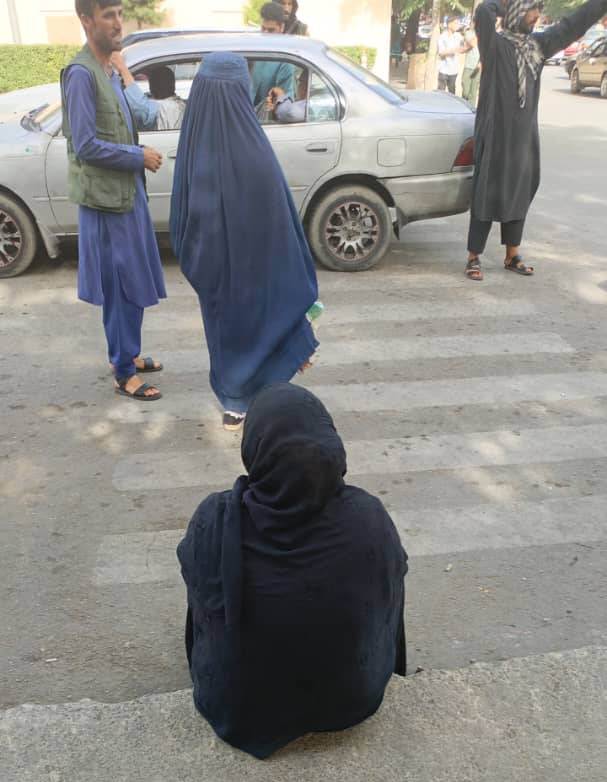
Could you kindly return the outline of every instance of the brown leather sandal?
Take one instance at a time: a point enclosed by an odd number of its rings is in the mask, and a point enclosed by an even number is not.
[[[478,257],[469,260],[465,268],[465,273],[468,279],[475,281],[482,281],[484,277],[482,270],[481,271],[480,259]]]

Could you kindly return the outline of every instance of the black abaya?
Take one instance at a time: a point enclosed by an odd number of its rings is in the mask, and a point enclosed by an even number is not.
[[[404,587],[407,559],[396,529],[380,501],[362,490],[345,484],[346,455],[331,418],[319,400],[302,388],[282,384],[262,391],[248,410],[243,437],[242,458],[249,475],[240,477],[231,491],[211,495],[199,506],[177,551],[188,595],[186,646],[194,688],[194,704],[224,741],[262,759],[307,732],[348,729],[378,710],[392,673],[405,674]]]
[[[523,108],[519,104],[517,68],[514,45],[495,30],[496,17],[505,14],[498,0],[487,0],[477,8],[475,20],[482,66],[482,73],[475,131],[475,168],[471,212],[477,220],[507,222],[524,219],[539,185],[540,177],[540,152],[538,122],[538,106],[540,91],[541,69],[537,80],[527,71],[526,102]],[[532,34],[540,46],[543,58],[547,59],[580,37],[607,12],[607,0],[590,0],[586,4],[544,32]]]

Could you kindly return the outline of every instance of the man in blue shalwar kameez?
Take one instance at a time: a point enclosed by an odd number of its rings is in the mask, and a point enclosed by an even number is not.
[[[109,359],[114,371],[116,392],[143,401],[152,401],[162,397],[158,389],[143,382],[137,373],[159,371],[163,366],[149,358],[140,358],[143,309],[166,297],[161,263],[145,192],[144,168],[155,173],[162,163],[161,155],[151,148],[139,146],[133,120],[123,93],[121,82],[110,63],[111,54],[121,48],[122,32],[122,0],[76,0],[76,11],[87,35],[87,43],[62,73],[61,80],[64,115],[63,130],[67,140],[69,163],[69,196],[79,207],[79,251],[78,294],[80,299],[103,307],[103,322],[108,345]]]

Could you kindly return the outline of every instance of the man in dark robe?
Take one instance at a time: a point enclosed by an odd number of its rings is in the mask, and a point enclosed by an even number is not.
[[[540,92],[540,76],[545,61],[580,37],[607,12],[607,0],[590,0],[560,22],[540,33],[534,33],[533,29],[540,16],[541,4],[534,0],[511,0],[503,7],[498,0],[487,0],[477,8],[475,21],[482,67],[481,85],[475,130],[475,163],[466,273],[471,280],[483,280],[479,257],[483,253],[493,220],[501,223],[501,241],[506,247],[505,268],[523,275],[533,275],[533,268],[524,263],[519,251],[526,216],[540,182],[540,156],[537,112]],[[503,17],[503,32],[496,32],[496,20]]]

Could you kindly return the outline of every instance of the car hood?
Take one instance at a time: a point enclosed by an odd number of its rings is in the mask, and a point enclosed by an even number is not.
[[[54,103],[60,99],[60,85],[57,83],[51,83],[14,91],[0,95],[0,123],[6,123],[16,120],[20,120],[23,115],[33,110],[46,104]]]
[[[427,114],[450,114],[469,115],[474,113],[468,102],[460,98],[444,92],[437,91],[431,92],[427,92],[420,90],[398,90],[399,93],[405,97],[407,102],[403,105],[410,111]]]

